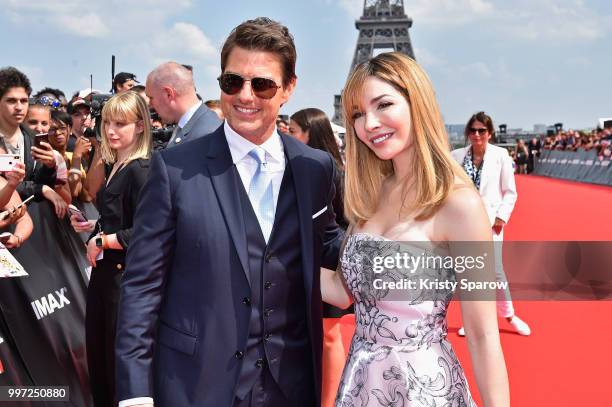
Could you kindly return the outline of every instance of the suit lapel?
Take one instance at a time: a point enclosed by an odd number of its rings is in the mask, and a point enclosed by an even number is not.
[[[235,166],[232,161],[230,150],[222,127],[210,136],[210,147],[208,150],[208,168],[211,178],[213,186],[227,226],[236,249],[246,277],[250,285],[250,278],[248,264],[246,233],[242,207],[240,203]]]
[[[184,128],[183,128],[178,132],[177,133],[176,138],[181,137],[179,138],[185,139],[188,137],[190,132],[194,125],[202,114],[203,114],[204,110],[202,108],[202,104],[194,113],[193,115],[186,124]]]
[[[308,161],[302,155],[297,141],[288,136],[279,133],[283,142],[287,159],[293,175],[293,180],[297,201],[300,229],[304,283],[306,289],[308,305],[312,296],[313,274],[312,276],[313,262],[312,229],[312,197],[310,191],[310,184],[304,180],[311,180],[308,165]],[[302,184],[298,184],[297,180],[302,180]]]

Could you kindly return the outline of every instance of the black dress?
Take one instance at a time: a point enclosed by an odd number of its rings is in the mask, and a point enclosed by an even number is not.
[[[103,259],[97,261],[92,271],[87,296],[86,323],[86,335],[87,355],[92,396],[96,407],[117,406],[115,398],[114,348],[121,277],[125,266],[125,258],[132,231],[134,217],[140,193],[147,178],[149,167],[149,159],[139,159],[130,162],[115,173],[108,184],[104,184],[98,192],[96,202],[100,216],[92,237],[100,231],[107,235],[114,234],[124,250],[106,249],[103,253]],[[107,180],[112,168],[106,167]]]

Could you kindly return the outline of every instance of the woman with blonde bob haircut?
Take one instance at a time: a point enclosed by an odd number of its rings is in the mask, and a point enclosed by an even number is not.
[[[117,405],[115,394],[114,349],[118,303],[120,292],[120,283],[125,267],[125,259],[132,232],[134,217],[140,194],[148,175],[152,141],[151,137],[149,111],[143,98],[135,92],[127,91],[114,96],[107,101],[102,111],[100,157],[94,165],[103,166],[105,178],[96,196],[96,205],[100,215],[98,220],[82,221],[75,213],[71,217],[71,222],[76,232],[91,232],[87,247],[87,257],[93,268],[87,294],[86,319],[86,346],[92,395],[95,407]]]
[[[466,255],[482,255],[482,250],[490,250],[491,234],[485,210],[477,193],[461,168],[451,156],[444,125],[430,80],[415,61],[400,53],[384,53],[356,67],[345,86],[342,99],[347,132],[346,140],[345,214],[351,223],[340,259],[339,273],[323,269],[321,275],[322,298],[327,302],[342,308],[355,301],[356,328],[336,399],[336,406],[353,405],[452,406],[475,406],[461,365],[447,339],[447,308],[460,279],[469,282],[494,279],[494,268],[486,262],[480,270],[460,269],[458,261]],[[468,344],[481,397],[485,406],[509,406],[508,380],[498,332],[493,292],[487,291],[469,295],[460,289],[461,307],[466,327],[471,333]],[[452,259],[451,265],[413,263],[412,269],[397,259],[411,257]]]

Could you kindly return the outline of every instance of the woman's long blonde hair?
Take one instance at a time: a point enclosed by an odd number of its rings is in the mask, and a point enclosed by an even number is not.
[[[344,199],[345,215],[350,222],[358,224],[368,220],[374,213],[377,207],[384,179],[394,172],[392,161],[379,159],[372,150],[355,135],[353,114],[362,109],[361,98],[364,84],[369,77],[375,77],[390,84],[404,96],[409,104],[412,121],[412,147],[414,151],[411,167],[412,179],[411,184],[415,191],[415,200],[404,207],[416,212],[416,220],[429,219],[438,210],[453,188],[458,176],[466,185],[470,185],[465,173],[450,155],[450,146],[431,82],[421,67],[412,59],[398,52],[381,54],[357,66],[349,78],[342,94],[342,103],[346,126],[346,153],[345,194]]]
[[[111,165],[117,161],[117,151],[111,148],[108,141],[105,125],[109,120],[121,120],[129,123],[143,121],[143,132],[137,136],[136,144],[126,162],[142,158],[146,159],[151,157],[152,144],[151,125],[149,110],[145,101],[139,94],[133,91],[126,91],[111,97],[105,104],[102,111],[102,117],[101,130],[102,134],[101,149],[101,156],[104,162]]]

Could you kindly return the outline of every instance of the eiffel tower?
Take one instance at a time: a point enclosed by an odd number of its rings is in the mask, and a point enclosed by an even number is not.
[[[414,59],[414,53],[409,34],[409,29],[412,25],[413,20],[405,14],[403,0],[364,0],[363,14],[360,19],[355,21],[355,26],[359,30],[359,34],[349,75],[357,65],[373,57],[376,49],[383,49],[387,51],[395,51],[404,53]],[[332,120],[335,124],[344,126],[341,104],[341,95],[334,95],[334,116]]]

